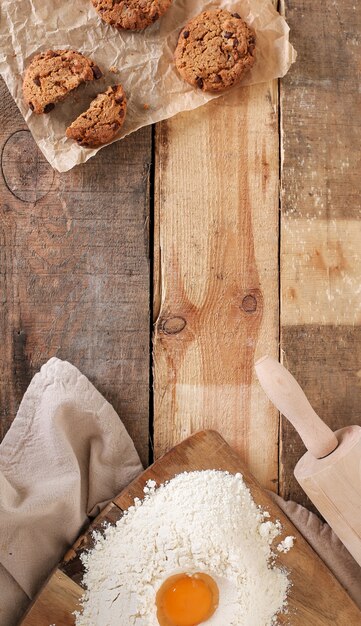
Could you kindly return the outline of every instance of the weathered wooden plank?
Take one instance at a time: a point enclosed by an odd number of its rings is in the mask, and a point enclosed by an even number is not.
[[[310,222],[309,218],[302,219],[285,216],[282,222],[282,316],[282,326],[302,325],[306,324],[333,325],[337,324],[355,326],[361,324],[361,220],[352,219],[315,219]]]
[[[53,171],[37,149],[14,103],[3,84],[2,89],[3,104],[0,137],[2,153],[0,184],[1,207],[0,272],[2,305],[0,318],[1,348],[0,362],[1,396],[1,437],[9,428],[24,392],[32,376],[48,358],[55,355],[70,361],[81,369],[112,404],[120,415],[134,440],[144,463],[148,460],[149,332],[149,273],[148,252],[149,168],[151,156],[151,130],[147,128],[103,150],[85,165],[61,175]]]
[[[277,83],[269,83],[240,89],[193,112],[182,114],[158,126],[156,140],[155,244],[156,250],[154,307],[156,315],[154,343],[154,419],[155,453],[157,457],[192,432],[203,427],[213,428],[221,432],[236,449],[262,484],[274,490],[277,486],[278,417],[254,381],[253,360],[265,352],[278,355],[278,126]]]
[[[330,426],[334,430],[350,424],[361,424],[360,408],[361,404],[361,390],[360,379],[361,375],[360,362],[361,328],[341,325],[335,326],[309,325],[285,326],[282,333],[282,343],[286,346],[283,361],[303,387],[315,410]],[[299,486],[293,475],[293,467],[306,450],[300,438],[296,436],[293,428],[284,421],[282,428],[281,457],[281,483],[282,495],[287,499],[296,499],[311,508],[311,504]]]
[[[350,0],[337,4],[330,0],[320,3],[301,0],[296,3],[286,2],[286,16],[291,28],[291,38],[298,52],[297,62],[281,84],[282,150],[283,158],[282,177],[281,264],[281,346],[284,364],[291,370],[305,390],[316,411],[335,429],[354,423],[361,423],[359,410],[361,395],[359,376],[361,356],[360,239],[361,182],[359,174],[361,163],[361,96],[359,88],[361,5]],[[294,465],[304,450],[292,427],[283,419],[281,430],[280,492],[284,496],[309,504],[292,475]]]

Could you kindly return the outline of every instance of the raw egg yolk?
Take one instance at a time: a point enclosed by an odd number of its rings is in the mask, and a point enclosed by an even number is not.
[[[201,573],[197,573],[192,575],[186,574],[179,574],[169,577],[161,586],[156,596],[157,616],[160,626],[196,626],[205,622],[213,615],[218,606],[219,598],[219,591],[216,583],[209,575]]]

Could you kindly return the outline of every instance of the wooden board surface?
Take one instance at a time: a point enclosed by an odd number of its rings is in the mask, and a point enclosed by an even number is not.
[[[156,136],[155,263],[154,406],[154,436],[156,457],[196,430],[205,427],[218,429],[242,455],[248,466],[264,486],[277,491],[278,473],[278,414],[270,405],[256,383],[253,369],[254,359],[266,352],[278,353],[278,179],[279,167],[277,81],[238,90],[195,111],[180,115],[158,125]]]
[[[289,596],[289,614],[280,617],[280,623],[296,626],[328,626],[332,623],[336,626],[357,626],[361,619],[361,613],[323,563],[255,480],[236,454],[218,433],[211,431],[202,431],[182,443],[149,468],[112,502],[94,524],[99,529],[103,520],[114,523],[133,502],[135,497],[144,497],[143,488],[148,479],[153,479],[159,484],[182,471],[210,469],[219,469],[233,472],[242,472],[256,502],[271,513],[271,519],[280,518],[283,528],[282,536],[291,534],[296,537],[294,548],[289,553],[279,555],[278,562],[290,570],[293,584]],[[74,626],[74,620],[72,612],[78,608],[78,600],[82,593],[80,583],[81,565],[79,558],[82,550],[89,547],[92,541],[90,530],[77,542],[73,550],[69,551],[63,562],[51,577],[23,620],[21,626],[48,626],[52,623],[63,626]]]
[[[361,57],[360,35],[361,29],[361,4],[351,0],[315,2],[311,0],[285,1],[284,10],[291,29],[291,38],[298,52],[297,62],[280,84],[282,154],[281,225],[281,351],[284,364],[292,371],[307,394],[315,409],[334,430],[350,424],[361,424],[360,408],[361,402],[360,368],[361,358],[361,176],[361,94],[359,88]],[[280,493],[286,498],[291,498],[310,506],[309,502],[293,477],[293,468],[304,451],[301,440],[296,436],[293,427],[283,420],[281,429],[280,472]]]
[[[151,154],[151,128],[145,128],[128,139],[108,147],[85,165],[61,175],[53,171],[37,148],[12,98],[1,82],[2,121],[0,128],[1,167],[0,176],[0,284],[1,304],[0,327],[0,440],[10,426],[25,390],[34,374],[47,359],[53,356],[69,360],[81,370],[110,402],[122,418],[132,437],[144,463],[148,462],[149,384],[149,274],[148,251],[149,173]]]

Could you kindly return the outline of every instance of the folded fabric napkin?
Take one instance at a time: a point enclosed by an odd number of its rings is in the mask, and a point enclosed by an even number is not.
[[[24,397],[15,420],[0,446],[0,626],[11,626],[16,624],[27,606],[54,567],[88,522],[88,516],[96,516],[104,505],[142,471],[141,463],[131,440],[114,409],[79,371],[69,363],[53,358],[35,375]]]
[[[92,517],[96,516],[103,506],[141,472],[142,466],[133,444],[115,411],[87,379],[73,365],[53,357],[33,379],[24,397],[15,420],[0,446],[0,626],[15,626],[29,603],[60,559]],[[325,561],[361,608],[361,570],[329,528],[314,515],[294,503],[286,503],[278,497],[277,502],[309,542]]]

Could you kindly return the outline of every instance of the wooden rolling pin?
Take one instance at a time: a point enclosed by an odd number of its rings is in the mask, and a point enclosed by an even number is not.
[[[265,356],[256,363],[255,368],[260,384],[271,401],[296,429],[308,450],[298,462],[294,471],[295,476],[300,485],[361,567],[361,426],[349,426],[333,432],[319,417],[312,408],[301,388],[288,370],[273,358]]]

